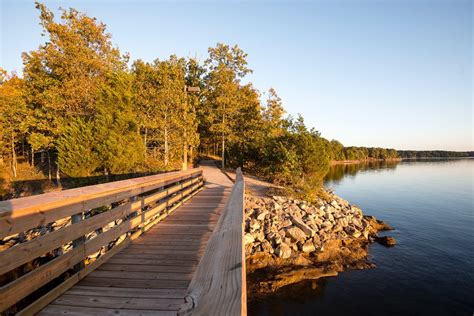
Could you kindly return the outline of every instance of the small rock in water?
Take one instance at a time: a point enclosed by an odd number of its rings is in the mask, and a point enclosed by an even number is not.
[[[378,243],[387,247],[391,247],[395,245],[396,243],[396,239],[390,236],[382,236],[380,237],[376,237],[376,240]]]

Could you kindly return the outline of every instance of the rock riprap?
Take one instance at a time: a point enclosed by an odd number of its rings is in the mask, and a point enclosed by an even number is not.
[[[274,291],[283,286],[306,279],[315,279],[326,276],[333,276],[346,269],[360,269],[374,266],[367,259],[367,246],[370,242],[379,241],[385,244],[393,245],[395,240],[391,237],[377,237],[378,231],[391,229],[388,225],[372,216],[365,216],[359,208],[327,190],[325,199],[319,199],[316,203],[310,204],[304,201],[281,196],[264,197],[246,196],[245,225],[244,241],[247,260],[247,271],[249,275],[249,287],[252,292],[259,293],[265,293]]]

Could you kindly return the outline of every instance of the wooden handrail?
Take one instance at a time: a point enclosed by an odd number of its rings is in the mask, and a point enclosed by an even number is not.
[[[246,283],[245,254],[243,245],[244,203],[245,186],[243,177],[239,167],[236,172],[236,179],[228,201],[221,215],[214,231],[207,245],[206,249],[188,289],[185,302],[181,307],[179,315],[246,315],[247,311],[246,300]]]
[[[67,271],[73,271],[74,274],[24,310],[22,314],[30,314],[39,310],[57,297],[101,264],[109,257],[166,216],[185,200],[197,192],[203,183],[202,168],[114,182],[0,202],[0,238],[19,233],[25,233],[39,226],[46,230],[47,224],[74,216],[75,220],[61,228],[48,232],[0,252],[0,276],[7,277],[14,272],[18,275],[18,271],[25,264],[74,241],[74,247],[31,271],[12,280],[0,287],[0,312],[9,308]],[[104,253],[89,264],[84,266],[85,260],[98,251]],[[92,238],[85,238],[92,233],[96,236]]]
[[[0,202],[0,238],[19,233],[38,226],[47,224],[56,220],[128,198],[162,187],[186,178],[203,170],[192,169],[191,170],[175,172],[114,182],[49,193],[28,197],[4,201]]]

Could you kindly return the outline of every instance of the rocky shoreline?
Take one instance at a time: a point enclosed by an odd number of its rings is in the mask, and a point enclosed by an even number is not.
[[[281,196],[264,197],[247,194],[246,199],[245,222],[245,232],[244,236],[249,297],[258,298],[258,296],[274,292],[284,286],[304,280],[313,280],[329,276],[336,276],[339,272],[349,269],[358,269],[371,268],[375,266],[367,259],[369,243],[378,242],[386,246],[395,246],[395,240],[391,237],[378,237],[378,231],[392,230],[390,226],[372,216],[363,215],[362,210],[329,191],[325,191],[325,197],[311,204],[304,201]]]

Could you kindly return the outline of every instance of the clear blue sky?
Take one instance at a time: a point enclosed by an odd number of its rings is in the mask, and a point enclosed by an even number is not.
[[[273,86],[283,99],[285,107],[290,114],[301,113],[309,126],[316,127],[326,138],[339,140],[346,145],[393,147],[397,149],[426,149],[473,150],[473,33],[473,2],[469,0],[424,1],[418,0],[392,1],[256,1],[209,1],[205,2],[135,1],[43,1],[52,9],[72,6],[106,23],[116,45],[124,52],[130,52],[132,60],[140,58],[149,61],[175,54],[205,59],[208,47],[220,42],[237,44],[249,54],[248,62],[255,73],[248,77],[261,92]],[[41,31],[33,1],[1,0],[1,44],[0,67],[21,72],[21,52],[34,49],[46,39],[40,36]]]

